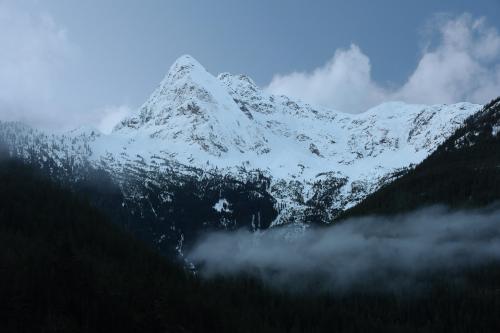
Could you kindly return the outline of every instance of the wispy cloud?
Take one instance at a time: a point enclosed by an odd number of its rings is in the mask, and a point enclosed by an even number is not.
[[[267,88],[272,93],[289,95],[313,104],[317,104],[347,112],[358,113],[387,100],[400,100],[412,103],[421,103],[428,104],[467,101],[478,103],[484,103],[500,94],[500,35],[496,29],[489,26],[484,18],[475,19],[469,13],[456,17],[441,15],[437,16],[426,25],[427,36],[421,57],[414,71],[401,87],[388,87],[373,80],[371,73],[371,65],[369,57],[363,53],[359,46],[353,44],[347,49],[338,49],[330,61],[310,72],[295,72],[288,74],[275,76]],[[437,43],[431,43],[437,37]]]
[[[108,106],[95,112],[95,118],[94,122],[100,131],[106,134],[110,133],[117,124],[123,119],[131,115],[133,111],[129,106],[125,105],[119,106]]]

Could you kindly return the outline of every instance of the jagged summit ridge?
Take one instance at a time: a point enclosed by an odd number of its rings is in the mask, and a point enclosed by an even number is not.
[[[202,65],[190,56],[184,55],[175,61],[166,75],[159,85],[144,104],[140,108],[137,115],[130,118],[138,118],[139,124],[143,125],[152,121],[152,120],[157,122],[169,117],[171,113],[176,111],[175,109],[195,108],[189,106],[190,102],[201,104],[206,108],[213,104],[219,104],[218,107],[228,107],[232,101],[225,91],[219,87],[216,79],[209,73],[205,69]],[[119,125],[117,129],[124,127]]]
[[[263,144],[261,140],[262,135],[256,126],[246,117],[242,117],[240,108],[220,80],[209,73],[192,56],[182,56],[171,67],[168,73],[157,88],[139,110],[138,114],[122,121],[115,129],[114,133],[123,133],[129,135],[146,135],[172,142],[182,142],[215,156],[220,156],[224,153],[241,153],[247,150],[256,149]],[[140,133],[134,130],[142,129]]]

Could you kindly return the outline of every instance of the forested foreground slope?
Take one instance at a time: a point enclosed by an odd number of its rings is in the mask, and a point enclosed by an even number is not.
[[[11,160],[3,160],[0,166],[0,332],[294,332],[441,331],[448,329],[458,332],[493,331],[500,328],[500,266],[490,266],[463,273],[459,284],[442,276],[429,278],[428,289],[417,295],[403,289],[400,294],[357,292],[341,295],[310,293],[305,294],[272,290],[251,279],[244,277],[202,280],[160,256],[109,222],[84,199],[55,185],[41,176],[38,171]]]

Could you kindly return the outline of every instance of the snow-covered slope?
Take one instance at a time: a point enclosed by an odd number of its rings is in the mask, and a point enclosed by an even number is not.
[[[109,152],[116,155],[116,146],[125,149],[130,156],[141,155],[149,165],[152,155],[168,156],[180,163],[236,176],[245,170],[259,170],[272,179],[269,191],[283,204],[279,207],[290,208],[279,218],[295,216],[305,203],[317,200],[322,196],[328,196],[330,219],[337,211],[351,206],[378,187],[385,178],[394,172],[420,162],[457,128],[465,118],[479,110],[480,106],[466,103],[451,105],[409,105],[397,102],[386,103],[358,115],[353,115],[311,106],[282,96],[273,96],[262,90],[247,76],[224,73],[215,78],[190,56],[183,56],[176,61],[163,81],[135,116],[123,121],[109,137],[103,137],[95,143],[98,158]],[[330,191],[329,186],[338,187],[336,193],[321,193]],[[287,219],[277,219],[276,224]]]
[[[451,134],[469,116],[479,110],[480,106],[467,103],[448,105],[410,105],[398,102],[385,103],[360,114],[350,114],[313,106],[282,96],[271,95],[259,87],[247,76],[225,73],[215,76],[206,71],[196,60],[189,56],[182,56],[172,66],[157,88],[135,115],[124,120],[108,136],[88,128],[53,137],[31,129],[18,130],[14,124],[2,124],[2,135],[20,155],[38,154],[64,161],[59,164],[86,163],[110,171],[122,185],[127,196],[141,196],[138,192],[127,187],[127,172],[132,171],[138,177],[147,177],[147,181],[154,182],[159,178],[191,175],[199,179],[216,175],[241,181],[262,177],[266,179],[266,191],[273,199],[278,216],[271,222],[275,225],[295,221],[321,220],[330,221],[341,211],[355,204],[387,182],[399,172],[420,162]],[[210,204],[216,208],[217,202],[226,202],[228,212],[232,203],[221,197]],[[168,192],[157,194],[168,197]]]

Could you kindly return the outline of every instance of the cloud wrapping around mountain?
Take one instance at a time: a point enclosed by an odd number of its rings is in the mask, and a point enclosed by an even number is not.
[[[112,131],[116,124],[117,124],[123,119],[127,117],[132,115],[133,111],[129,106],[125,105],[121,105],[117,106],[108,106],[98,111],[94,112],[94,117],[93,121],[98,129],[102,132],[108,134]]]
[[[81,55],[79,47],[71,41],[65,28],[55,22],[52,16],[48,13],[37,10],[27,10],[23,6],[12,1],[2,1],[0,7],[0,121],[21,121],[32,125],[54,129],[69,129],[83,124],[93,126],[108,134],[117,122],[131,114],[131,109],[127,105],[107,106],[84,112],[78,112],[61,104],[58,97],[61,92],[61,87],[67,84],[68,74],[77,63]]]
[[[469,13],[457,17],[437,16],[427,26],[428,37],[420,59],[415,70],[401,87],[388,87],[373,80],[371,76],[371,65],[369,57],[356,45],[352,44],[350,48],[337,50],[333,58],[324,65],[309,72],[295,72],[288,74],[275,76],[267,88],[270,93],[282,94],[301,99],[309,103],[323,106],[346,112],[355,113],[362,112],[384,101],[398,100],[410,103],[435,104],[442,103],[452,103],[464,101],[483,104],[500,94],[500,36],[497,30],[489,26],[484,18],[474,19]],[[433,47],[431,41],[434,34],[438,34],[438,44]]]
[[[238,232],[215,232],[201,239],[188,253],[188,258],[197,264],[202,275],[210,277],[219,274],[233,275],[241,273],[251,274],[274,286],[295,290],[312,285],[316,291],[324,289],[341,292],[366,288],[374,291],[417,290],[426,285],[429,277],[451,275],[450,284],[455,272],[500,260],[500,210],[491,209],[472,211],[449,211],[442,207],[433,207],[393,217],[367,217],[345,221],[327,228],[310,228],[292,239],[284,237],[288,229],[271,229],[257,234],[242,230]]]

